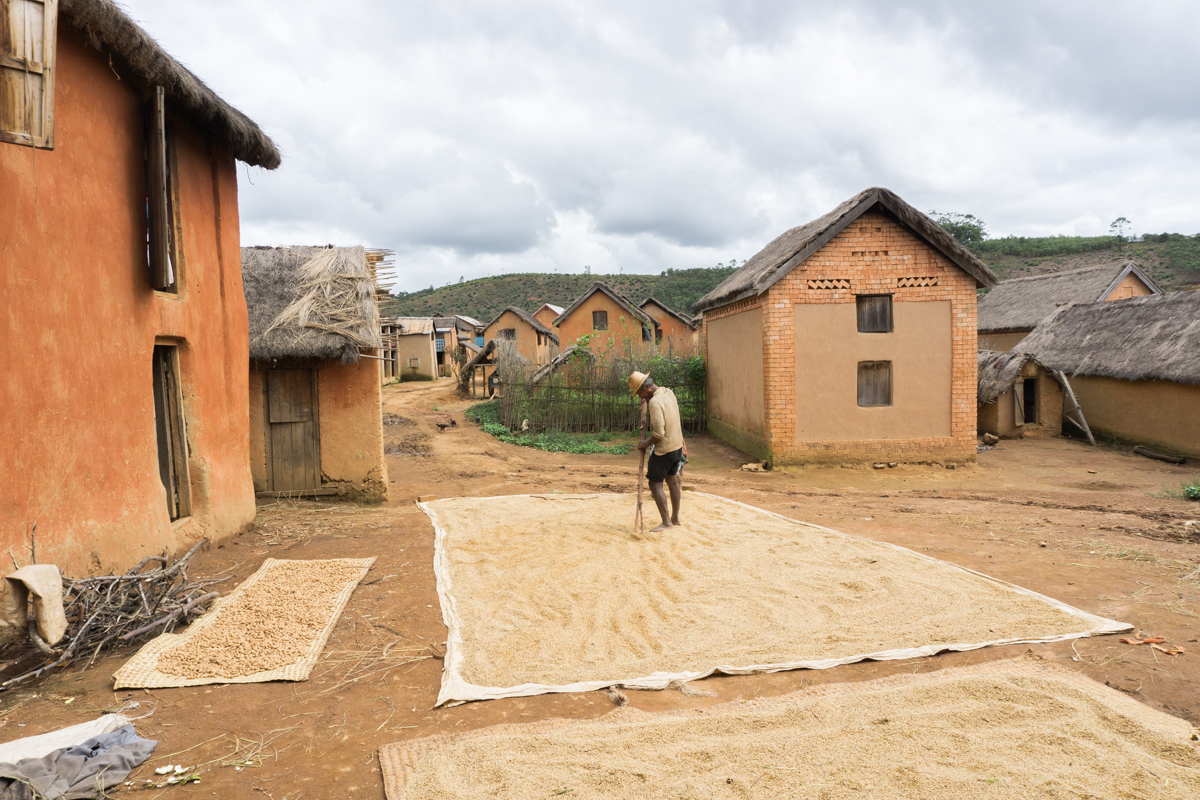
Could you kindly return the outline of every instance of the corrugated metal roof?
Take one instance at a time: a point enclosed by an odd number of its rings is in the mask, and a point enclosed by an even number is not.
[[[425,334],[432,334],[434,331],[434,323],[432,318],[398,317],[392,321],[400,329],[399,333],[402,335]]]
[[[485,323],[483,323],[471,317],[464,315],[455,315],[460,319],[466,322],[470,325],[474,327],[479,328],[486,327]]]

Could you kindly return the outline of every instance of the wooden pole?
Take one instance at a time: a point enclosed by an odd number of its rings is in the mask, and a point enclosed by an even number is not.
[[[642,492],[646,458],[646,450],[641,450],[641,460],[638,472],[637,495],[637,506],[634,526],[635,532],[644,534],[644,526]],[[642,399],[641,406],[641,414],[640,425],[641,439],[645,439],[646,423],[647,402]]]

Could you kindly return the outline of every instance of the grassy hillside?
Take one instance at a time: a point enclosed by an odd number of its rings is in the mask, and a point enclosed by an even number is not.
[[[487,323],[508,305],[515,305],[531,313],[546,302],[566,308],[596,281],[603,281],[637,304],[651,295],[675,310],[687,313],[692,305],[733,271],[733,267],[670,270],[661,275],[609,275],[522,273],[494,276],[399,295],[381,310],[388,316],[429,316],[439,314],[467,314]]]
[[[1200,289],[1200,236],[1187,236],[1179,234],[1147,234],[1139,241],[1131,242],[1116,236],[1094,237],[1047,237],[1039,238],[1013,237],[988,240],[972,245],[971,249],[1003,280],[1091,266],[1129,261],[1135,262],[1165,291],[1185,289]]]

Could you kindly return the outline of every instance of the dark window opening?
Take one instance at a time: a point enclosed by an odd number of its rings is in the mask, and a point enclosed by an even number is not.
[[[607,311],[592,311],[593,330],[598,331],[603,331],[608,330],[608,320]]]
[[[643,325],[642,330],[642,340],[646,342],[651,341],[651,335],[649,327]]]
[[[655,336],[655,340],[656,344],[661,344],[663,337],[663,331],[661,327],[656,327]]]
[[[503,340],[515,341],[516,337],[516,328],[507,328],[498,330],[499,338]]]
[[[859,332],[870,333],[879,333],[892,332],[893,328],[892,309],[892,295],[860,295],[856,297],[857,311],[857,327]]]
[[[857,404],[861,407],[892,406],[892,364],[888,361],[877,361],[875,362],[859,362],[858,369]]]
[[[147,108],[145,153],[146,161],[146,216],[147,222],[146,249],[152,289],[177,294],[179,281],[179,267],[176,243],[175,207],[173,165],[174,154],[173,131],[168,129],[166,122],[164,93],[162,87],[156,87]]]
[[[153,353],[153,384],[155,417],[160,478],[164,487],[169,514],[172,520],[190,515],[190,488],[188,468],[188,450],[182,405],[182,394],[179,381],[178,351],[175,346],[155,345]]]

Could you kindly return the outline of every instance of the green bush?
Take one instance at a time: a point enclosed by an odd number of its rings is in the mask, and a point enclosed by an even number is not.
[[[1182,487],[1183,496],[1192,500],[1200,500],[1200,479],[1198,479],[1196,483],[1187,484]]]
[[[499,421],[499,401],[488,401],[471,406],[466,412],[468,420],[473,421],[476,416],[480,418],[482,430],[500,441],[511,444],[530,447],[547,452],[564,452],[580,454],[626,454],[632,449],[632,444],[601,444],[613,439],[615,435],[606,431],[589,434],[577,434],[561,432],[548,432],[536,433],[512,431]]]
[[[1040,237],[1009,237],[988,240],[971,244],[970,249],[978,255],[1000,255],[1042,259],[1053,256],[1070,255],[1115,248],[1127,243],[1123,237],[1113,236],[1088,237],[1066,236]]]
[[[427,381],[433,381],[434,377],[428,374],[412,372],[403,372],[399,378],[400,382]]]

